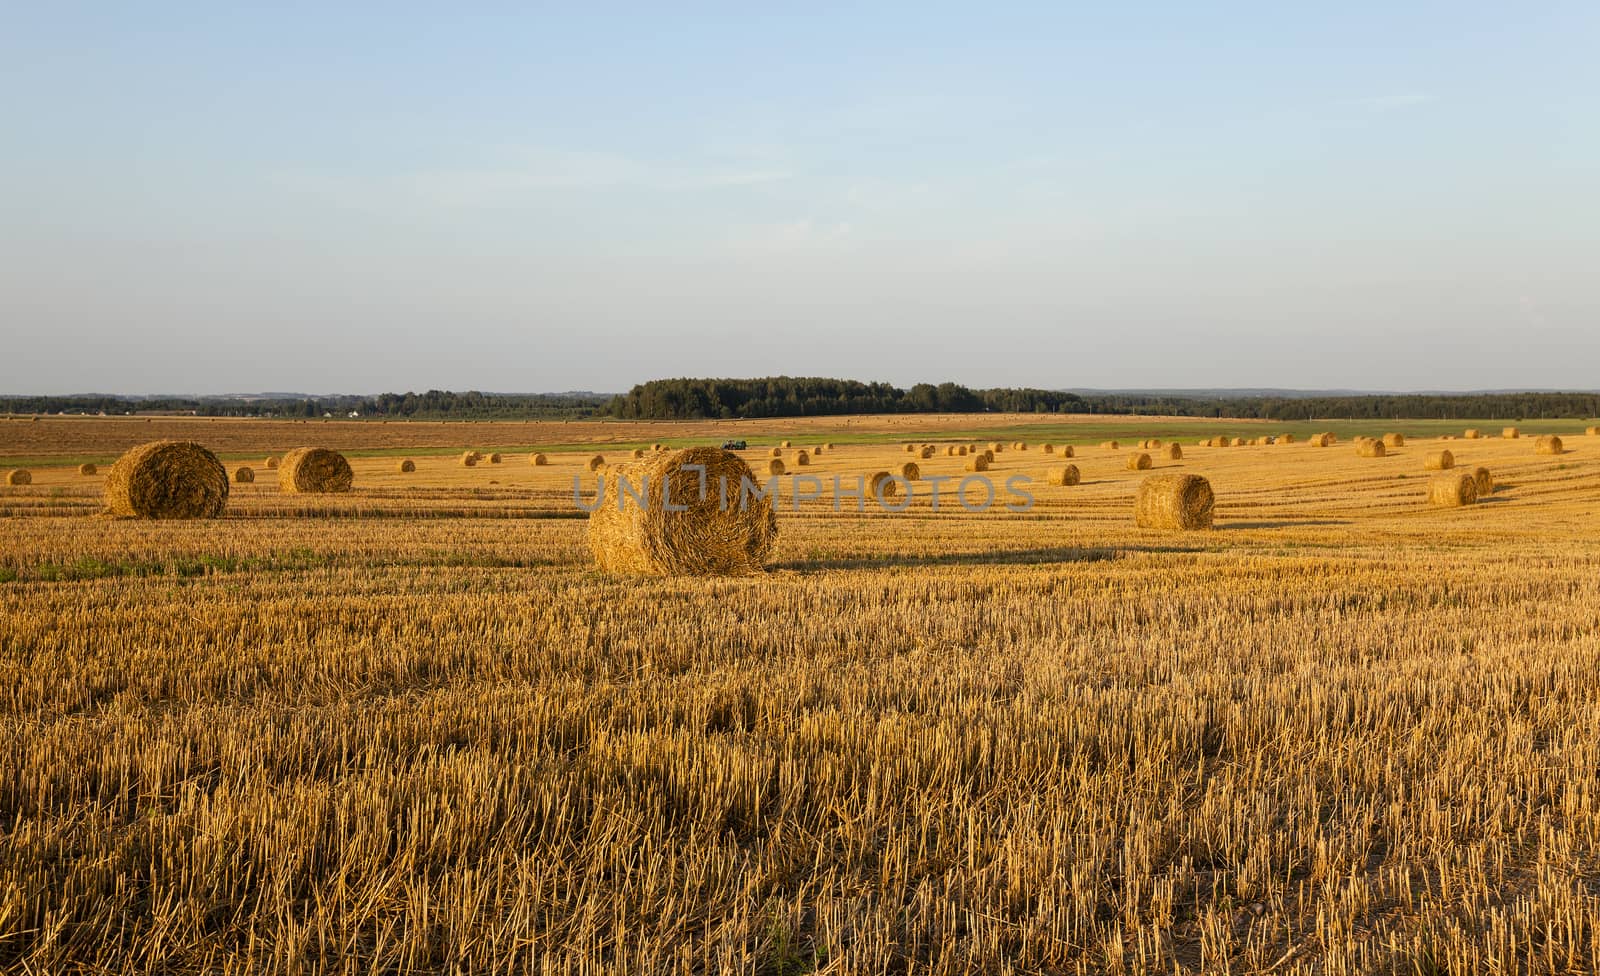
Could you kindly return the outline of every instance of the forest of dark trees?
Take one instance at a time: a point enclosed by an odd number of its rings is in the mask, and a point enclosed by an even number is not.
[[[1303,396],[1202,396],[1107,393],[1082,394],[1027,388],[973,389],[953,383],[917,384],[905,390],[889,384],[822,378],[771,377],[756,379],[669,379],[646,382],[617,397],[588,393],[548,394],[506,394],[438,391],[314,397],[127,397],[107,395],[0,397],[0,414],[189,414],[205,416],[313,418],[357,414],[363,419],[578,419],[592,417],[662,420],[820,416],[876,413],[985,412],[1066,413],[1251,418],[1296,421],[1319,419],[1579,419],[1600,417],[1600,393],[1530,393]]]
[[[608,403],[605,414],[624,419],[701,419],[833,415],[871,413],[994,412],[1069,413],[1254,418],[1290,421],[1318,419],[1577,419],[1600,416],[1600,394],[1531,393],[1440,395],[1364,395],[1296,397],[1250,396],[1212,397],[1102,393],[1082,395],[1056,391],[1005,388],[973,390],[953,383],[919,384],[903,390],[888,384],[821,378],[774,377],[758,379],[668,379],[643,383]]]

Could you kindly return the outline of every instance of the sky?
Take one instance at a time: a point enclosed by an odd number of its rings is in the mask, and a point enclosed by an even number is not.
[[[616,390],[661,377],[799,375],[1053,388],[1592,389],[1600,386],[1600,11],[1596,3],[1276,3],[825,4],[0,3],[0,394]]]

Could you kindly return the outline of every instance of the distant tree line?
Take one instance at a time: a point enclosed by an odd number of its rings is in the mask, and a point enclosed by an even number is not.
[[[188,414],[211,417],[319,418],[328,415],[346,417],[353,412],[364,418],[471,419],[566,419],[596,415],[611,397],[603,394],[496,394],[431,390],[424,393],[385,393],[374,396],[336,395],[321,397],[132,397],[108,395],[0,397],[0,413],[113,415],[134,414]]]
[[[1324,418],[1357,419],[1583,418],[1600,416],[1600,394],[1531,393],[1456,395],[1362,395],[1311,397],[1192,397],[1125,394],[1080,394],[1027,388],[972,389],[954,383],[918,384],[905,390],[888,384],[821,378],[772,377],[757,379],[665,379],[639,384],[604,407],[604,414],[623,419],[698,419],[809,416],[881,413],[982,412],[1067,413],[1252,418],[1294,421]]]
[[[1083,394],[1027,388],[972,389],[955,383],[917,384],[905,390],[889,384],[824,378],[771,377],[758,379],[669,379],[646,382],[617,397],[590,393],[548,394],[503,394],[439,391],[310,397],[132,397],[105,395],[0,397],[0,413],[41,414],[193,414],[198,416],[304,418],[335,417],[442,419],[576,419],[601,416],[622,419],[720,419],[892,413],[981,412],[1063,413],[1248,418],[1294,421],[1321,419],[1576,419],[1600,417],[1600,393],[1530,393],[1447,395],[1238,396],[1219,397],[1127,394]]]

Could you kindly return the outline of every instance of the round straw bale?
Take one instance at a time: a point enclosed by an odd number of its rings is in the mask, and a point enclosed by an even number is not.
[[[233,474],[233,481],[240,484],[251,483],[255,482],[255,473],[253,469],[247,466],[241,466],[236,468]]]
[[[1231,446],[1231,438],[1224,436],[1217,436],[1211,439],[1210,447],[1227,447]]]
[[[1053,444],[1049,443],[1045,443],[1041,445],[1041,451],[1046,454],[1053,454],[1055,449]]]
[[[809,466],[811,458],[807,451],[802,449],[795,452],[792,459],[795,466]]]
[[[1213,523],[1214,496],[1208,480],[1201,476],[1189,474],[1172,474],[1146,477],[1139,487],[1135,504],[1135,522],[1138,527],[1164,529],[1191,529],[1210,528]]]
[[[1115,440],[1109,440],[1104,442],[1100,445],[1102,449],[1117,450],[1120,446],[1119,442]]]
[[[321,448],[298,448],[285,454],[279,470],[279,491],[294,493],[341,493],[349,490],[353,481],[353,473],[347,460],[338,452]]]
[[[782,454],[782,448],[778,447],[773,447],[768,451],[768,456],[772,458],[781,458]]]
[[[645,450],[638,448],[630,450],[630,457],[635,460],[643,458],[645,454]]]
[[[1383,441],[1369,438],[1362,438],[1356,442],[1356,452],[1358,456],[1366,458],[1378,458],[1385,457],[1387,452],[1386,447]]]
[[[544,466],[548,464],[548,458],[544,453],[534,452],[529,455],[529,461],[531,466]]]
[[[1464,431],[1463,437],[1466,439],[1478,439],[1482,436],[1480,430],[1473,428],[1469,428]]]
[[[1559,436],[1551,435],[1545,435],[1537,437],[1535,448],[1537,454],[1544,455],[1561,455],[1564,451],[1564,445],[1562,440]]]
[[[1514,427],[1505,427],[1502,431],[1502,438],[1507,439],[1518,439],[1520,436],[1520,432],[1518,428]]]
[[[6,484],[13,486],[19,486],[30,485],[32,482],[31,472],[26,469],[14,469],[7,472]]]
[[[221,462],[206,448],[194,442],[156,441],[137,446],[120,457],[109,472],[104,485],[104,496],[110,515],[126,518],[165,519],[214,518],[225,512],[229,491],[228,474]]]
[[[617,465],[603,478],[604,494],[589,520],[588,537],[597,565],[605,571],[657,575],[739,575],[759,572],[772,552],[778,529],[771,498],[743,494],[742,485],[755,482],[755,474],[737,454],[709,446],[659,452],[640,460]],[[624,478],[629,486],[626,493],[620,492]]]
[[[1019,451],[1024,451],[1028,450],[1028,446],[1026,442],[1019,441],[1014,443],[1013,449]]]
[[[1069,464],[1063,467],[1051,468],[1047,473],[1047,480],[1050,485],[1059,486],[1073,486],[1080,483],[1081,476],[1077,466]]]
[[[78,466],[78,473],[83,476],[89,476],[96,475],[98,470],[96,465],[92,463],[83,463]]]
[[[947,445],[945,452],[946,457],[953,457],[958,456],[957,447],[954,445]]]
[[[491,453],[486,457],[489,464],[501,464],[503,459],[501,453]]]
[[[914,462],[906,462],[901,466],[900,471],[901,476],[907,480],[920,480],[921,472],[919,465]]]
[[[972,472],[983,472],[989,469],[991,462],[987,452],[969,456],[969,460],[965,466],[965,470]]]
[[[1276,443],[1281,444],[1291,444],[1295,443],[1295,436],[1291,433],[1286,433],[1277,436]]]
[[[1429,482],[1429,503],[1436,506],[1456,507],[1475,503],[1478,497],[1477,484],[1474,476],[1462,473],[1436,477]]]
[[[1313,447],[1324,448],[1329,446],[1330,442],[1330,435],[1326,433],[1318,433],[1311,435],[1308,439],[1308,444]]]
[[[1070,445],[1063,445],[1058,448],[1058,455],[1062,458],[1075,458],[1075,448]]]
[[[593,455],[586,463],[587,471],[594,472],[606,467],[606,461],[603,455]]]
[[[981,454],[987,464],[993,464],[995,460],[994,454],[991,450],[985,449]]]
[[[933,445],[928,445],[923,447],[920,453],[920,459],[930,459],[934,457],[936,449]]]
[[[1153,467],[1153,462],[1151,457],[1148,453],[1142,452],[1131,453],[1127,458],[1127,466],[1129,470],[1147,470]]]
[[[396,469],[398,473],[411,473],[415,471],[415,462],[411,459],[407,458],[398,462]]]
[[[274,456],[269,456],[264,461],[263,465],[266,469],[275,470],[279,467],[279,459]]]
[[[1405,444],[1405,438],[1402,433],[1394,432],[1383,434],[1382,440],[1386,447],[1392,448],[1403,447]]]
[[[1161,451],[1164,457],[1169,460],[1180,460],[1184,456],[1180,445],[1175,441],[1167,444]]]
[[[1233,437],[1231,446],[1245,446],[1245,439],[1241,437]]]
[[[659,451],[663,450],[663,445],[660,443],[653,443],[651,450],[659,452]]]
[[[461,456],[460,461],[461,465],[465,467],[474,467],[477,462],[477,457],[475,453],[471,451],[467,451]]]
[[[782,475],[786,473],[786,466],[782,459],[774,457],[768,460],[767,470],[770,475]]]
[[[1495,487],[1495,483],[1491,473],[1487,467],[1479,466],[1474,470],[1473,475],[1479,498],[1493,494]]]
[[[1424,467],[1428,470],[1451,470],[1454,466],[1454,457],[1451,451],[1443,450],[1438,452],[1430,453],[1425,459]]]
[[[918,445],[910,443],[908,443],[903,446],[906,453],[916,453],[918,449]]]
[[[791,441],[787,440],[783,440],[780,445],[781,448],[786,449],[791,448]]]
[[[897,496],[899,491],[899,484],[888,471],[879,471],[872,474],[868,480],[868,492],[875,499],[887,499]]]
[[[1586,436],[1600,436],[1600,426],[1591,426],[1586,428],[1585,432]]]
[[[987,449],[992,455],[997,455],[1005,450],[1005,445],[998,442],[992,442]]]
[[[830,442],[822,444],[822,449],[829,451],[833,451],[835,448],[834,444]]]

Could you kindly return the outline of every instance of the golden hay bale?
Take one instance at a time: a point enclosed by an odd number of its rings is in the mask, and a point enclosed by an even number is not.
[[[630,457],[635,460],[643,458],[645,454],[644,450],[636,448],[630,451]]]
[[[1451,470],[1454,466],[1454,455],[1447,449],[1427,455],[1424,462],[1425,470]]]
[[[1026,442],[1018,441],[1013,444],[1013,449],[1019,451],[1025,451],[1029,448]]]
[[[1058,450],[1058,455],[1063,458],[1075,458],[1075,448],[1070,445],[1062,445]]]
[[[1544,435],[1537,438],[1535,448],[1537,454],[1544,455],[1561,455],[1564,451],[1564,444],[1560,436],[1550,435]]]
[[[992,442],[986,450],[992,455],[997,455],[1005,450],[1005,445],[998,442]]]
[[[407,458],[398,462],[396,469],[398,473],[410,473],[414,472],[416,468],[415,463],[412,459]]]
[[[543,453],[535,452],[530,454],[529,459],[530,465],[535,466],[544,466],[548,464],[548,457]]]
[[[1482,436],[1480,430],[1476,429],[1465,429],[1463,436],[1466,439],[1478,439]]]
[[[1231,446],[1245,446],[1246,442],[1244,438],[1240,437],[1234,437],[1231,442]]]
[[[498,464],[502,463],[502,455],[499,453],[490,453],[487,457],[488,463],[493,464]]]
[[[294,493],[341,493],[349,490],[353,482],[353,473],[347,460],[339,452],[321,448],[298,448],[285,454],[279,470],[279,491]]]
[[[908,443],[903,446],[906,453],[914,453],[918,450],[918,446],[914,444]]]
[[[954,445],[948,445],[945,450],[945,455],[948,457],[953,457],[958,456],[957,451],[957,447]]]
[[[979,455],[982,456],[988,464],[993,464],[995,460],[994,452],[986,449]]]
[[[919,480],[921,474],[920,467],[914,462],[906,462],[901,466],[900,471],[901,476],[907,480]]]
[[[1189,474],[1147,476],[1139,487],[1135,504],[1135,522],[1138,527],[1164,529],[1191,529],[1210,528],[1213,523],[1214,496],[1208,480],[1201,476]]]
[[[1474,504],[1478,496],[1477,483],[1474,476],[1462,473],[1434,478],[1429,482],[1429,503],[1436,506],[1455,507]]]
[[[768,460],[767,470],[770,475],[782,475],[786,473],[786,467],[781,458],[772,458]]]
[[[927,445],[920,451],[920,459],[932,459],[935,455],[935,447],[932,445]]]
[[[875,499],[888,499],[896,496],[899,491],[899,484],[887,471],[877,471],[869,477],[867,486],[870,495]]]
[[[82,476],[92,476],[97,474],[98,470],[96,465],[92,463],[83,463],[78,466],[78,473]]]
[[[127,452],[115,462],[105,481],[104,496],[110,515],[126,518],[167,519],[212,518],[220,516],[226,510],[229,488],[227,471],[211,451],[194,442],[156,441],[137,446]]]
[[[1277,436],[1276,443],[1281,444],[1294,444],[1296,439],[1292,433],[1286,433]]]
[[[6,481],[7,485],[16,486],[30,485],[32,482],[31,472],[26,469],[12,469],[7,474]]]
[[[1380,458],[1386,456],[1387,450],[1383,441],[1363,437],[1356,442],[1356,452],[1358,456],[1366,458]]]
[[[255,473],[253,469],[247,466],[241,466],[234,471],[233,477],[233,481],[240,484],[251,483],[255,482]]]
[[[653,443],[651,450],[658,452],[664,449],[662,443]]]
[[[1041,445],[1041,453],[1050,454],[1054,454],[1054,445],[1049,443],[1045,443]]]
[[[975,454],[970,456],[964,469],[970,472],[983,472],[989,469],[991,461],[986,451],[985,453]]]
[[[1586,428],[1585,432],[1586,436],[1600,436],[1600,426],[1591,426]]]
[[[783,440],[780,445],[781,448],[786,449],[791,448],[791,441],[787,440]]]
[[[598,567],[609,572],[661,575],[740,575],[759,572],[772,551],[778,532],[772,498],[743,495],[741,485],[755,482],[755,474],[737,454],[709,446],[655,453],[641,460],[617,464],[604,478],[604,495],[589,519],[588,539]]]
[[[1180,446],[1177,442],[1170,442],[1161,451],[1164,457],[1169,460],[1181,460],[1184,455]]]
[[[1310,436],[1307,442],[1310,446],[1322,448],[1329,446],[1329,435],[1325,433],[1318,433]]]
[[[795,466],[809,466],[811,458],[807,451],[802,449],[795,452],[792,459]]]
[[[836,448],[832,442],[822,444],[823,449],[828,451],[832,451]]]
[[[771,458],[781,458],[782,454],[782,448],[778,447],[774,447],[769,450],[768,455]]]
[[[460,461],[461,465],[465,467],[474,467],[477,462],[477,457],[475,453],[471,451],[467,451],[461,456]]]
[[[1080,483],[1081,476],[1078,467],[1070,464],[1063,467],[1049,469],[1047,476],[1048,484],[1056,486],[1074,486]]]
[[[594,472],[606,467],[606,461],[603,455],[593,455],[586,463],[587,471]]]
[[[964,457],[969,454],[969,447],[966,445],[956,445],[956,456]]]
[[[475,450],[470,452],[472,456],[475,461],[480,461],[484,460],[484,454]]]
[[[1518,428],[1514,427],[1507,427],[1502,429],[1502,439],[1518,439],[1520,436],[1520,432]]]
[[[1383,435],[1382,440],[1386,447],[1393,448],[1405,446],[1405,438],[1403,434],[1396,432],[1391,432]]]
[[[1115,440],[1109,440],[1104,442],[1100,445],[1102,449],[1116,450],[1120,448],[1119,442]]]
[[[1147,470],[1154,466],[1151,456],[1147,453],[1142,452],[1138,452],[1129,455],[1127,459],[1127,466],[1129,470]]]
[[[264,461],[264,467],[270,470],[276,470],[279,466],[279,460],[277,457],[269,456]]]
[[[1493,493],[1495,489],[1495,483],[1490,470],[1486,467],[1479,466],[1474,470],[1473,475],[1479,498],[1484,497]]]

